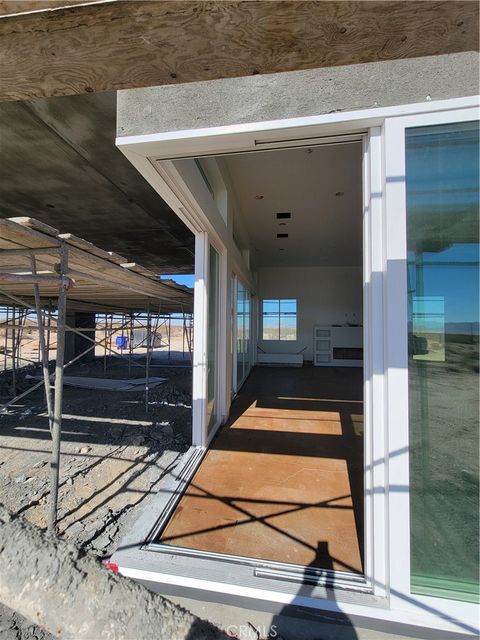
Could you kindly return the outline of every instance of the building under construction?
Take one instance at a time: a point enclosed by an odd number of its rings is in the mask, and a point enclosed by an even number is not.
[[[307,620],[334,617],[352,630],[359,620],[384,632],[478,635],[479,569],[479,240],[479,6],[467,0],[428,2],[262,2],[88,2],[59,7],[56,0],[45,9],[7,11],[0,21],[0,51],[8,62],[0,88],[0,299],[3,306],[3,409],[0,431],[6,459],[0,467],[0,490],[26,519],[107,556],[121,574],[163,594],[254,608]],[[167,280],[191,275],[192,290]],[[302,636],[297,625],[287,638],[328,636],[322,631]]]
[[[32,218],[0,219],[0,301],[3,306],[1,328],[3,332],[2,415],[19,407],[28,407],[29,397],[39,388],[43,388],[47,421],[52,440],[48,527],[51,533],[56,532],[58,492],[61,462],[61,441],[64,387],[69,385],[102,393],[136,391],[135,397],[142,393],[145,416],[148,420],[151,389],[166,380],[152,375],[152,356],[154,366],[191,368],[193,291],[170,280],[161,280],[156,274],[112,252],[107,252],[72,234],[62,234],[52,227]],[[67,368],[80,363],[84,366],[82,376],[68,376]],[[117,365],[114,378],[108,378],[112,357]],[[92,377],[89,362],[95,369]],[[102,368],[94,366],[99,359]]]

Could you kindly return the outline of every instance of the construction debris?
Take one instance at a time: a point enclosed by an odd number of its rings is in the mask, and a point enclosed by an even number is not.
[[[207,622],[203,621],[158,595],[151,592],[140,585],[106,569],[93,556],[81,554],[76,547],[63,541],[43,535],[38,529],[19,519],[12,517],[5,508],[0,507],[0,600],[55,636],[77,640],[97,638],[117,640],[123,639],[148,640],[218,640],[227,638],[226,634]]]
[[[142,388],[134,392],[88,390],[76,387],[66,387],[64,393],[63,431],[57,522],[59,537],[103,560],[108,559],[135,520],[149,496],[160,488],[164,477],[181,464],[191,438],[191,370],[185,367],[160,370],[161,376],[168,381],[151,390],[149,417],[145,416]],[[49,463],[50,436],[42,391],[40,387],[28,397],[28,401],[11,407],[0,418],[0,497],[9,511],[17,513],[42,530],[46,531],[49,490]],[[0,636],[0,640],[47,640],[40,629],[28,623],[18,615],[0,606]],[[112,378],[121,377],[126,367],[121,360],[112,357],[108,362],[108,370]],[[102,358],[85,365],[77,365],[74,371],[98,375],[102,369]],[[23,369],[18,372],[18,384],[32,384],[32,380],[23,382]]]
[[[138,391],[145,387],[147,380],[146,378],[118,379],[110,379],[81,376],[64,376],[63,381],[64,385],[87,389],[106,391]],[[166,382],[167,378],[150,377],[148,383],[150,388],[154,388],[162,383]],[[41,376],[26,375],[26,379],[42,379]]]

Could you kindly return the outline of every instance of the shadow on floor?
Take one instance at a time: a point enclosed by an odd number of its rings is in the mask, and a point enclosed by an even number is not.
[[[268,640],[309,640],[316,638],[323,640],[358,640],[358,636],[352,623],[347,615],[334,607],[333,611],[319,615],[307,611],[294,604],[289,604],[284,607],[279,614],[273,617],[269,633]],[[329,552],[328,542],[320,541],[318,544],[315,559],[304,571],[304,582],[299,591],[299,596],[306,598],[313,596],[316,588],[315,581],[310,573],[310,569],[316,569],[320,566],[328,570],[334,570],[334,561]],[[335,603],[333,590],[329,590],[329,597],[331,604]]]
[[[331,545],[336,570],[362,573],[363,555],[363,371],[351,368],[272,368],[256,367],[233,403],[229,420],[216,436],[160,538],[161,543],[206,551],[328,569],[330,560],[317,546],[319,536]]]

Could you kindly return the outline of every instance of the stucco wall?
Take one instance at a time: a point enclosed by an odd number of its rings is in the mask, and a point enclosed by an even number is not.
[[[326,68],[268,75],[257,75],[239,78],[119,91],[117,131],[118,136],[142,135],[172,131],[322,114],[331,112],[412,103],[473,95],[478,94],[479,56],[474,52],[454,54]]]

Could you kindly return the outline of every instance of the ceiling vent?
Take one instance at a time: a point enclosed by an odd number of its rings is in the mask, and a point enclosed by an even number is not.
[[[277,238],[288,238],[289,233],[277,233]]]
[[[280,213],[276,213],[276,216],[277,220],[284,219],[290,219],[291,217],[291,212],[278,212]]]

